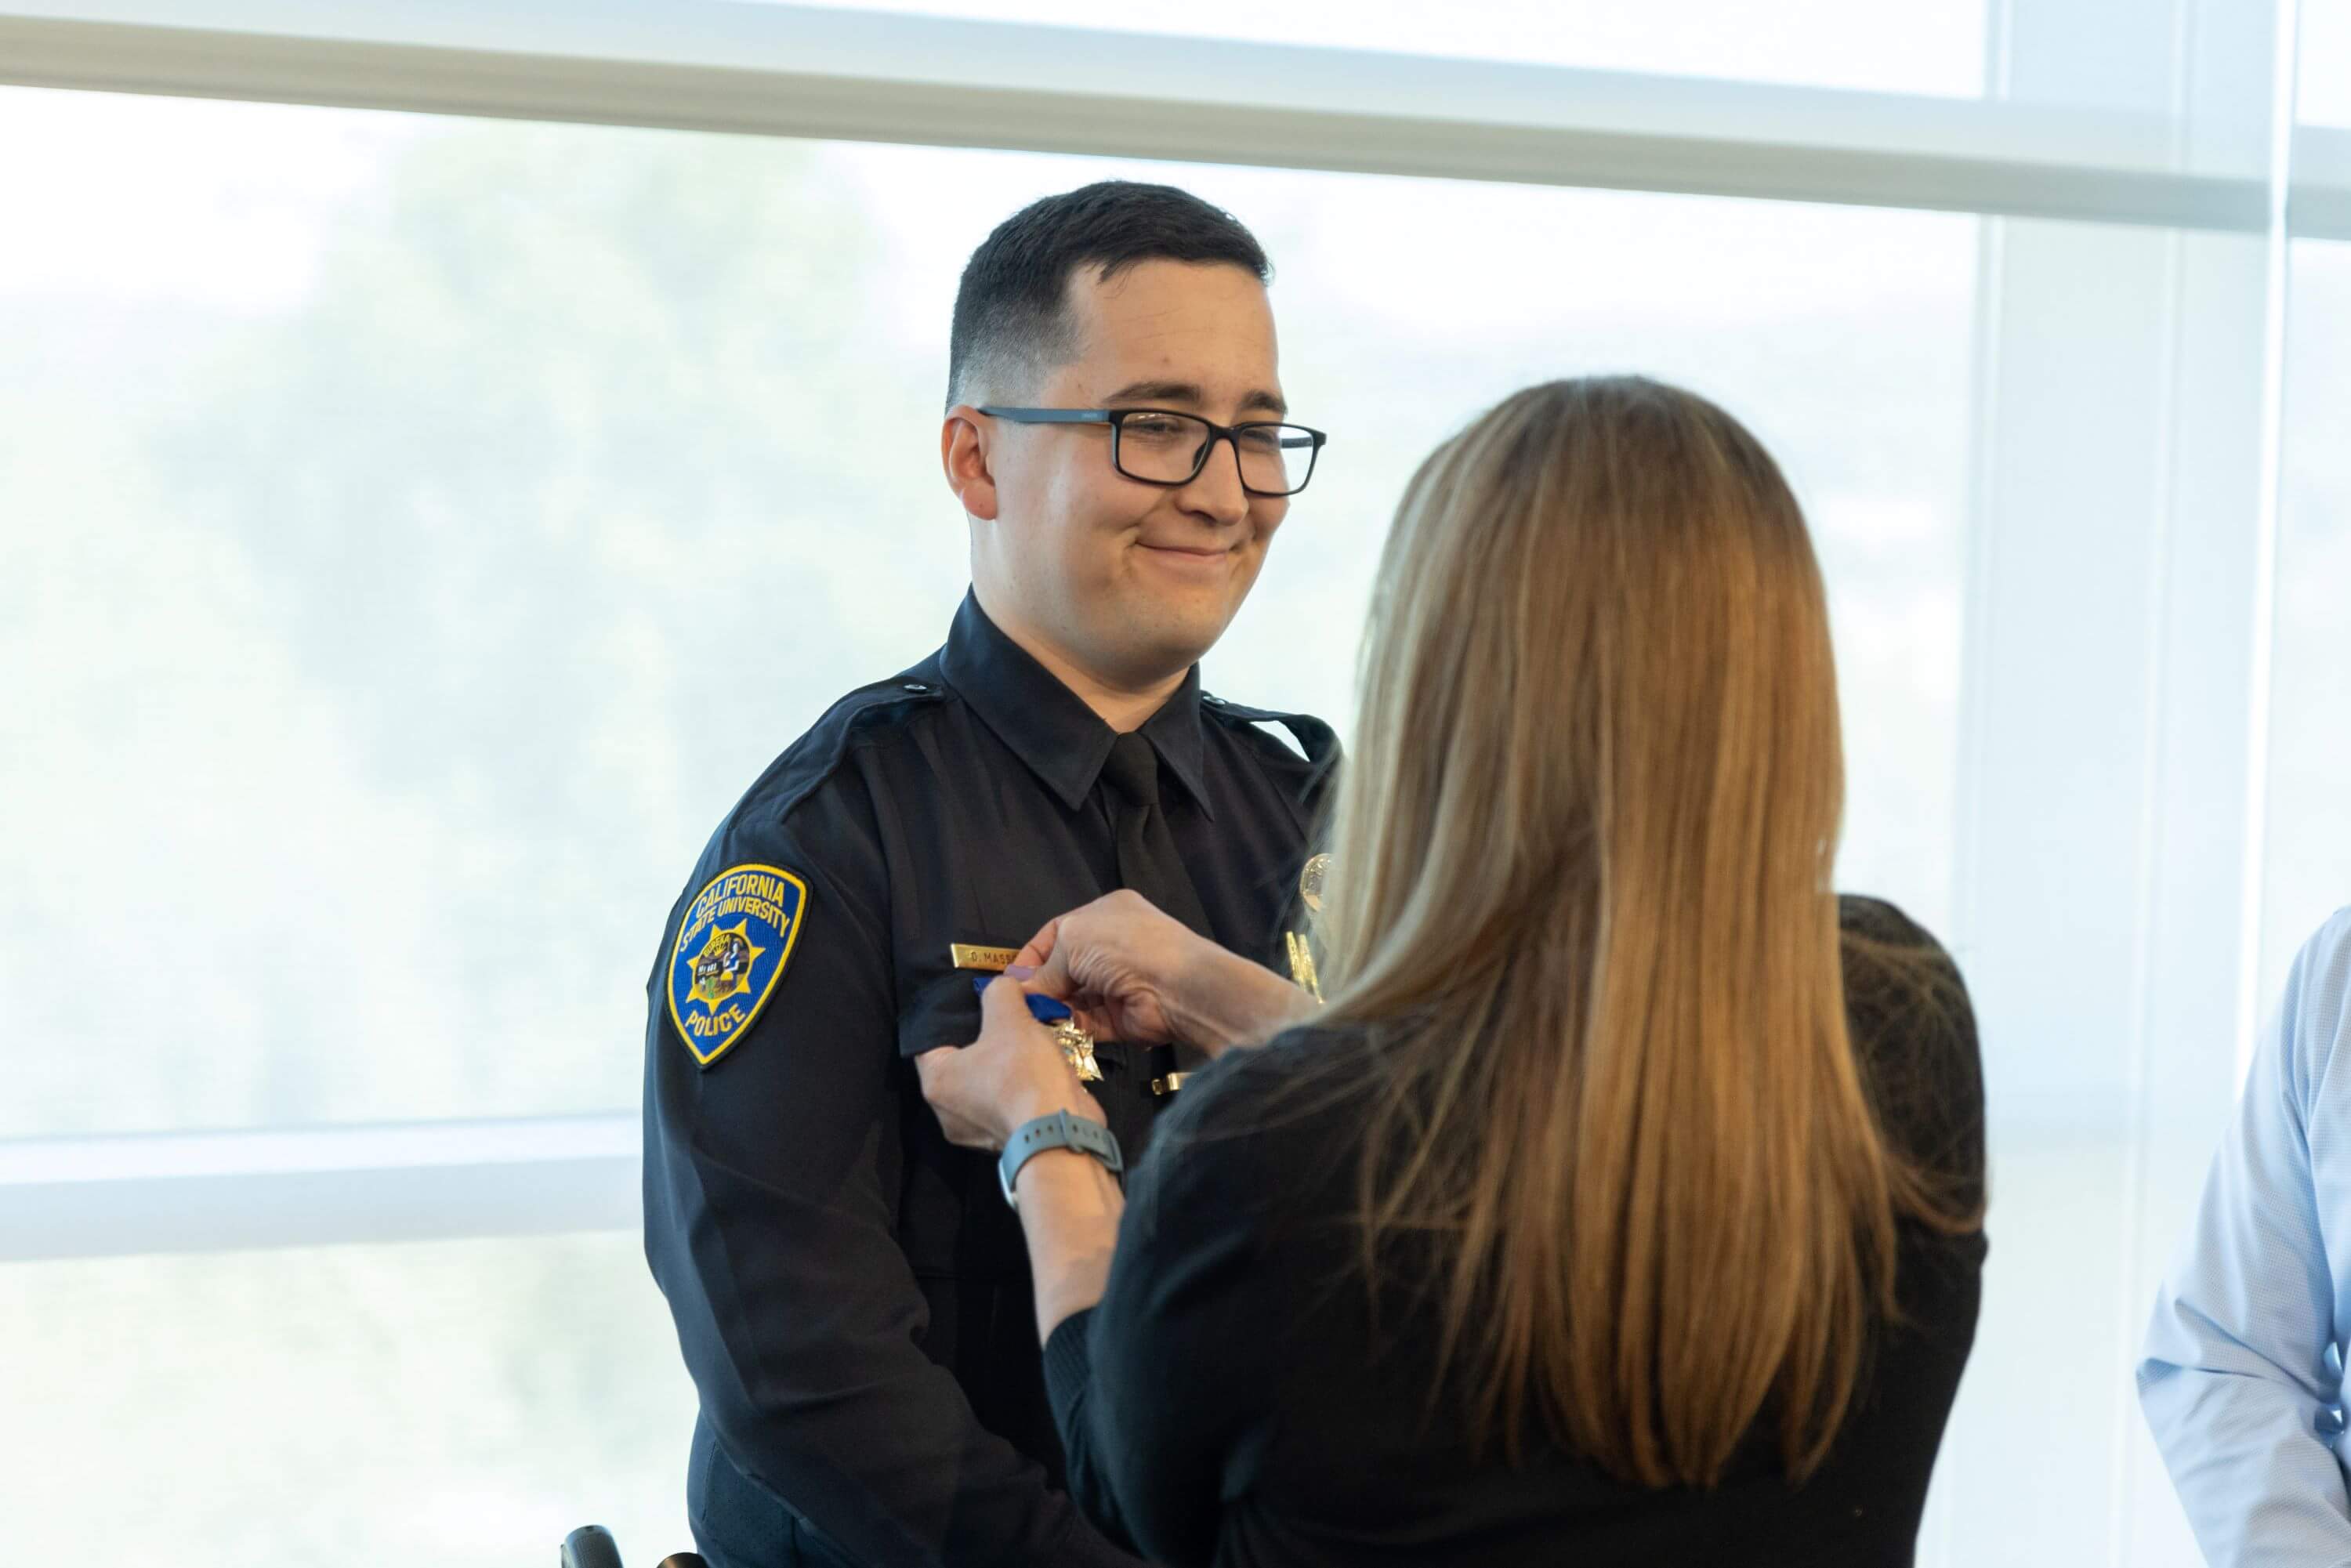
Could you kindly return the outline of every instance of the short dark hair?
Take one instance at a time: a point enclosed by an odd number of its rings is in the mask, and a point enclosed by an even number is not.
[[[974,379],[1032,371],[1067,361],[1078,352],[1065,308],[1069,277],[1079,267],[1092,266],[1102,282],[1141,262],[1162,259],[1197,264],[1227,264],[1244,268],[1262,283],[1270,281],[1271,267],[1259,241],[1232,215],[1172,185],[1107,180],[1034,202],[1000,224],[974,252],[962,275],[952,318],[947,405],[965,400]]]

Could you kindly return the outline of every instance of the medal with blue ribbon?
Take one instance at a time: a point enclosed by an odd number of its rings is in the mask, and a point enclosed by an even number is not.
[[[1024,992],[1023,996],[1033,1019],[1051,1027],[1056,1043],[1081,1082],[1100,1082],[1103,1076],[1094,1051],[1095,1040],[1076,1020],[1072,1009],[1058,999],[1040,994]],[[976,993],[983,992],[991,981],[990,976],[974,976],[973,983]]]

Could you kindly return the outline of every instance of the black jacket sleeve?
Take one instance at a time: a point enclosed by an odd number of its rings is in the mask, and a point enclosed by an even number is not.
[[[887,917],[888,884],[870,804],[855,779],[837,775],[772,821],[744,809],[718,833],[672,918],[649,988],[644,1213],[648,1259],[671,1307],[703,1411],[726,1457],[865,1565],[1125,1563],[1047,1483],[1042,1469],[981,1427],[954,1378],[922,1353],[927,1310],[893,1228],[900,1098],[914,1090],[897,1049]],[[703,1067],[680,1034],[668,1004],[679,923],[702,886],[738,864],[782,868],[806,883],[798,930],[748,1028]]]
[[[1087,1309],[1071,1314],[1054,1329],[1044,1346],[1044,1370],[1056,1427],[1063,1441],[1070,1493],[1088,1521],[1124,1550],[1135,1549],[1118,1499],[1102,1464],[1091,1423],[1092,1378],[1091,1326],[1096,1309]],[[1114,1447],[1115,1434],[1106,1439]]]
[[[1071,1488],[1090,1521],[1156,1563],[1184,1566],[1213,1560],[1231,1481],[1252,1469],[1251,1450],[1265,1436],[1277,1371],[1268,1349],[1274,1323],[1260,1265],[1266,1189],[1254,1173],[1259,1136],[1223,1136],[1265,1087],[1245,1082],[1262,1063],[1260,1051],[1232,1051],[1186,1086],[1182,1103],[1162,1122],[1143,1161],[1128,1176],[1126,1207],[1103,1299],[1058,1327],[1047,1345],[1047,1381],[1068,1461]]]

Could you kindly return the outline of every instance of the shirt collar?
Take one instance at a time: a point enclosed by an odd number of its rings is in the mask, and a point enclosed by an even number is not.
[[[1093,790],[1116,734],[1078,696],[996,625],[968,591],[952,625],[939,666],[946,681],[987,725],[1074,811]],[[1140,727],[1160,758],[1206,816],[1215,817],[1203,783],[1205,745],[1197,665],[1167,701]]]

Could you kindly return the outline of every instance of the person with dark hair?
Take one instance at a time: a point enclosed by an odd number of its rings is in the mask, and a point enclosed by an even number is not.
[[[1287,418],[1263,249],[1234,218],[1172,187],[1109,182],[1037,202],[1002,224],[970,257],[956,304],[941,461],[968,528],[972,587],[937,653],[840,701],[761,776],[719,825],[670,915],[648,986],[644,1165],[645,1244],[701,1400],[688,1476],[690,1525],[712,1568],[789,1564],[1130,1564],[1072,1506],[1042,1376],[1026,1254],[990,1159],[956,1146],[925,1102],[913,1058],[979,1032],[977,988],[1044,920],[1113,889],[1133,889],[1219,945],[1273,966],[1335,744],[1325,725],[1203,695],[1196,664],[1237,613],[1324,438]],[[1127,1148],[1139,1152],[1196,1061],[1173,1046],[1089,1039],[1065,1026],[1060,1040]]]

